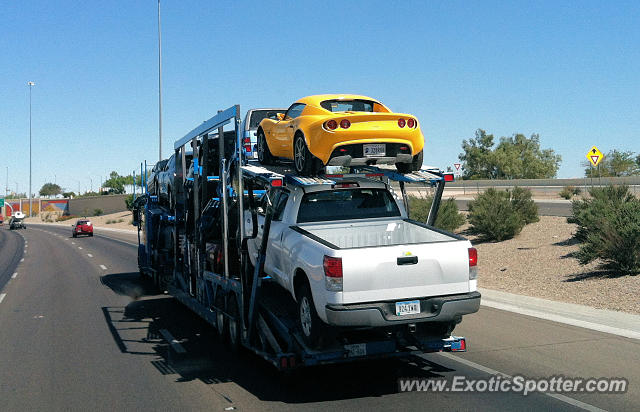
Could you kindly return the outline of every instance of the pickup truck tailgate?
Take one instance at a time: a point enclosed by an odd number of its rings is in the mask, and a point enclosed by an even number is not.
[[[356,303],[385,300],[392,300],[466,293],[470,291],[468,260],[468,248],[472,246],[469,241],[457,238],[408,221],[396,220],[363,225],[355,224],[331,225],[304,229],[337,246],[336,255],[342,257],[343,275],[343,304]]]

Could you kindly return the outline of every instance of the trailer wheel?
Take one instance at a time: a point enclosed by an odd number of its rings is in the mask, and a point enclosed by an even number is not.
[[[323,328],[323,324],[316,311],[309,285],[306,282],[300,286],[298,293],[298,315],[299,325],[302,333],[303,341],[312,348],[318,347]]]
[[[235,294],[233,294],[228,301],[227,308],[227,314],[229,315],[228,322],[228,343],[229,347],[233,353],[238,353],[240,349],[241,345],[241,327],[240,314],[237,301]]]
[[[224,303],[224,297],[222,293],[222,289],[218,288],[216,292],[215,304],[216,308],[216,327],[217,335],[220,340],[224,340],[226,334],[225,321],[225,316],[223,312],[225,306]]]

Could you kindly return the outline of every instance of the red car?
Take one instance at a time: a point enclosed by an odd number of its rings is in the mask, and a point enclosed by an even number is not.
[[[82,219],[75,222],[77,223],[71,226],[73,227],[72,232],[72,236],[75,238],[80,235],[84,235],[93,236],[93,226],[90,220]]]

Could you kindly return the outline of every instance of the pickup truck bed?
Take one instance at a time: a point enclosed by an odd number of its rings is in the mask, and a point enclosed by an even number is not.
[[[340,249],[403,245],[424,243],[447,242],[460,240],[460,238],[424,226],[419,223],[408,220],[395,219],[372,222],[361,222],[353,223],[337,222],[318,224],[302,224],[298,227],[334,249]]]

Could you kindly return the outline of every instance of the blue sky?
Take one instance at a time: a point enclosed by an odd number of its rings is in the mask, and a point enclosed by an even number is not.
[[[543,147],[551,147],[564,158],[558,177],[582,176],[584,155],[593,144],[605,152],[614,149],[640,152],[640,7],[637,2],[566,2],[334,1],[259,2],[162,0],[163,70],[163,144],[165,157],[169,155],[172,142],[221,109],[238,103],[243,108],[288,105],[302,96],[320,93],[358,93],[378,98],[395,111],[413,113],[419,118],[426,138],[425,163],[443,168],[456,162],[462,140],[471,138],[478,127],[497,136],[539,133]],[[97,187],[99,180],[113,169],[124,175],[139,167],[141,159],[156,162],[158,148],[157,1],[0,1],[0,142],[4,150],[0,165],[0,185],[3,189],[8,165],[10,190],[28,190],[29,80],[36,82],[33,92],[33,192],[53,179],[67,189]]]

